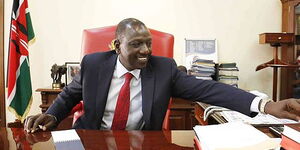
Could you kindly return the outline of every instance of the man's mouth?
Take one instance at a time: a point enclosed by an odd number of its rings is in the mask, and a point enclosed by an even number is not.
[[[138,60],[144,62],[148,60],[148,57],[146,56],[144,57],[138,57]]]

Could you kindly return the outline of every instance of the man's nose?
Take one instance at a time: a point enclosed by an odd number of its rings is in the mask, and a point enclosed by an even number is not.
[[[151,45],[150,48],[147,44],[143,44],[142,49],[141,47],[140,53],[145,54],[151,54]]]

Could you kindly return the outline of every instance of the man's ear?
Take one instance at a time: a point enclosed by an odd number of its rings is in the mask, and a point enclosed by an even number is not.
[[[120,42],[117,38],[114,42],[114,45],[116,49],[119,49],[120,47]]]
[[[120,52],[120,42],[117,38],[114,42],[115,49],[118,55]]]

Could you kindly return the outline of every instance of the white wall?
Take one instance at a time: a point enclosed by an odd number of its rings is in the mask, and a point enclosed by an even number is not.
[[[175,36],[174,57],[178,64],[184,64],[184,38],[188,37],[205,38],[215,38],[218,40],[219,62],[237,62],[240,69],[239,75],[240,79],[239,84],[241,89],[251,90],[256,89],[271,95],[272,93],[272,69],[265,69],[255,73],[256,66],[269,60],[272,58],[272,48],[268,45],[262,45],[258,44],[258,34],[266,32],[281,32],[281,2],[278,0],[162,0],[73,0],[28,0],[33,24],[37,40],[30,48],[30,57],[31,73],[33,89],[33,103],[30,114],[35,114],[40,112],[41,97],[39,93],[34,92],[37,88],[46,87],[51,85],[50,69],[54,63],[61,64],[68,61],[80,61],[81,35],[83,29],[112,25],[116,24],[124,18],[133,17],[137,18],[144,22],[148,27],[173,34]],[[7,50],[10,17],[11,11],[11,0],[5,0],[5,49]],[[7,121],[9,122],[14,119],[7,110]]]

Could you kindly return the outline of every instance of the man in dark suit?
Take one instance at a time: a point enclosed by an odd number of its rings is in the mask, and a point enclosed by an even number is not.
[[[273,102],[265,99],[261,99],[252,94],[231,86],[217,82],[197,79],[195,77],[187,75],[176,68],[176,64],[173,59],[155,56],[151,56],[151,35],[148,29],[140,20],[129,18],[120,22],[116,31],[115,51],[111,51],[87,55],[82,59],[80,74],[67,86],[63,90],[46,113],[28,117],[25,123],[25,129],[28,132],[35,132],[41,124],[43,130],[52,129],[69,114],[71,110],[80,100],[84,100],[84,115],[79,118],[74,124],[73,128],[94,129],[111,129],[116,130],[121,129],[132,130],[136,129],[155,130],[161,130],[170,97],[176,97],[203,102],[224,107],[238,111],[249,116],[253,116],[260,112],[267,113],[282,118],[288,118],[296,120],[300,120],[300,101],[295,99],[285,100],[278,102]],[[130,94],[121,94],[126,83],[127,92],[130,91]]]

